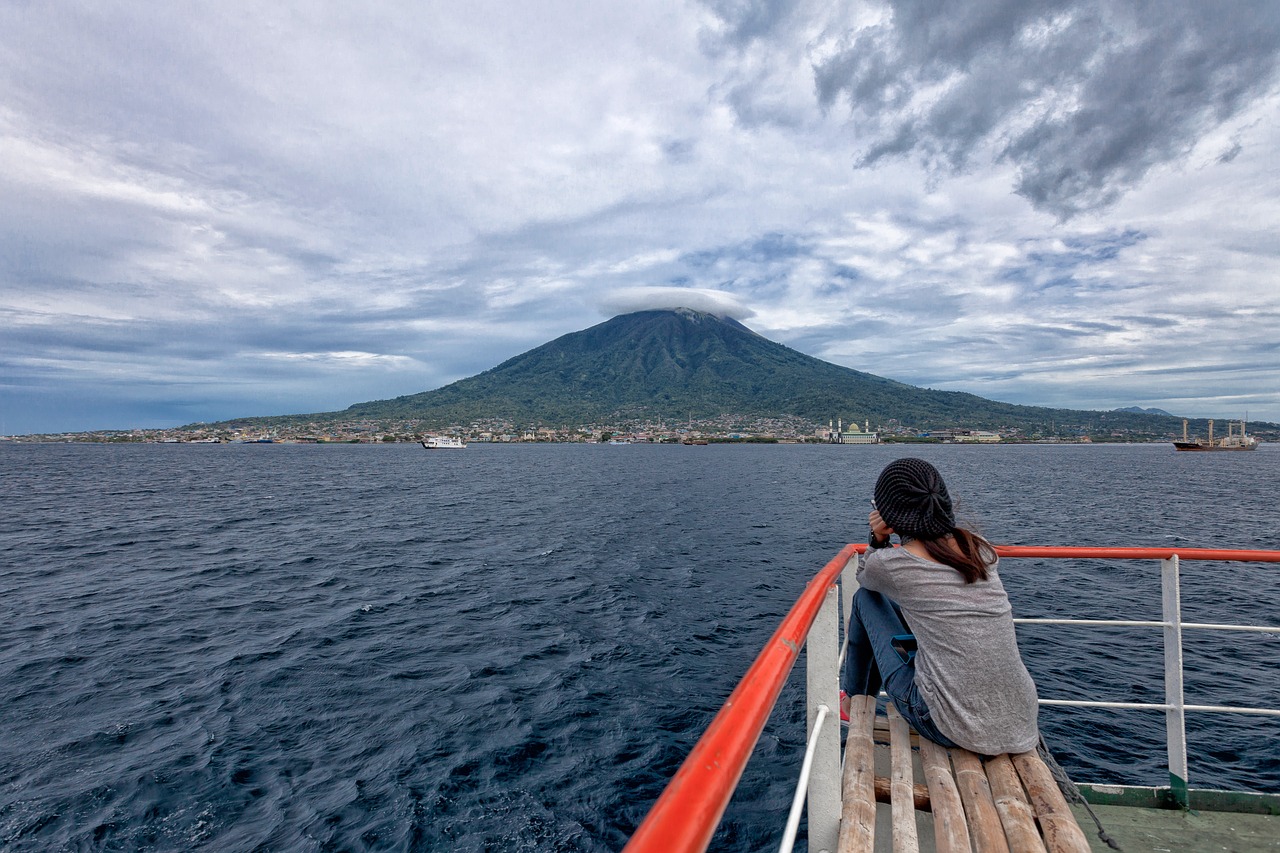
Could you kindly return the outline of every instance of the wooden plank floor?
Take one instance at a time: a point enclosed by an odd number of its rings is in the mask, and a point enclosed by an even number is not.
[[[992,853],[1043,851],[1050,853],[1088,853],[1090,846],[1044,762],[1033,752],[984,758],[960,748],[947,750],[915,735],[889,702],[887,719],[875,717],[875,697],[854,696],[846,744],[840,853],[875,850],[875,801],[890,801],[892,812],[892,850],[896,853],[915,853],[919,850],[915,814],[918,809],[932,811],[935,850]],[[892,769],[887,780],[875,777],[875,743],[877,733],[888,736]],[[923,769],[924,790],[915,782],[914,750]]]

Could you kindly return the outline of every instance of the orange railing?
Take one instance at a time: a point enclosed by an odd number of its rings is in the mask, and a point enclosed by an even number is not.
[[[1039,546],[1017,546],[1003,545],[995,548],[1000,557],[1023,558],[1043,557],[1056,558],[1099,559],[1169,559],[1176,556],[1181,560],[1214,561],[1280,562],[1280,551],[1266,551],[1229,549],[1117,547]],[[866,546],[858,546],[860,553],[864,552]]]
[[[705,850],[729,801],[831,584],[835,581],[860,546],[848,545],[810,582],[643,821],[624,850],[635,853],[676,853]]]
[[[855,554],[866,553],[867,544],[848,544],[810,582],[624,848],[626,853],[677,853],[706,850],[828,592]],[[997,546],[1000,557],[1023,558],[1136,559],[1268,562],[1280,564],[1280,552],[1230,549],[1040,546]]]

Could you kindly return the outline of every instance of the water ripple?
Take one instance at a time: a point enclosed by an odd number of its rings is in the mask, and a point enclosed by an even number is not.
[[[867,493],[893,448],[476,446],[457,454],[426,454],[414,446],[22,446],[0,446],[0,468],[12,496],[0,523],[0,573],[10,617],[0,628],[0,844],[14,850],[614,850],[623,843],[807,581],[843,543],[863,535]],[[920,448],[942,467],[964,510],[997,542],[1045,544],[1222,544],[1222,518],[1231,518],[1232,547],[1280,548],[1272,491],[1280,456],[1268,448],[1245,459],[1193,456],[1155,447]],[[1161,702],[1159,633],[1117,636],[1028,625],[1019,631],[1025,656],[1043,696]],[[1010,560],[1001,570],[1020,616],[1157,617],[1159,580],[1152,564]],[[1050,709],[1041,724],[1069,772],[1092,781],[1161,784],[1164,744],[1162,714]],[[786,687],[715,842],[716,850],[756,849],[776,843],[803,747],[801,676]],[[1191,702],[1279,706],[1275,637],[1187,633],[1187,693]],[[1280,790],[1280,726],[1255,717],[1189,717],[1194,786]],[[1183,596],[1187,620],[1274,622],[1280,575],[1274,568],[1183,564]]]

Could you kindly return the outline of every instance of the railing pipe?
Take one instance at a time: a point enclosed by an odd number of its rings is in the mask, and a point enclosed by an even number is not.
[[[1013,623],[1018,624],[1041,624],[1099,626],[1122,627],[1166,627],[1167,623],[1163,621],[1145,620],[1115,620],[1093,619],[1047,618],[1014,618]]]
[[[1167,711],[1173,706],[1163,703],[1118,702],[1095,700],[1067,700],[1039,699],[1040,706],[1106,708],[1133,710],[1152,710]],[[1184,712],[1225,713],[1280,717],[1280,709],[1215,705],[1202,705],[1185,703],[1181,706]]]
[[[1215,549],[1164,547],[1114,547],[995,545],[995,550],[1000,557],[1023,558],[1045,557],[1054,558],[1100,559],[1143,559],[1164,560],[1176,555],[1183,560],[1280,563],[1280,550]],[[870,547],[865,543],[855,543],[850,546],[859,554],[864,554]]]
[[[844,547],[808,585],[775,632],[624,848],[628,853],[681,853],[706,849],[801,648],[829,588],[856,551],[854,545]]]
[[[1167,623],[1163,621],[1137,620],[1108,620],[1053,618],[1016,618],[1012,620],[1016,624],[1046,624],[1125,627],[1167,627]],[[1280,626],[1262,626],[1181,622],[1183,632],[1189,629],[1249,632],[1273,634],[1280,634]]]
[[[1183,704],[1183,711],[1215,713],[1225,713],[1280,717],[1280,709],[1271,709],[1256,707],[1244,707],[1212,705]]]
[[[1166,560],[1176,555],[1182,560],[1252,562],[1280,563],[1280,551],[1267,551],[1230,549],[1119,547],[1047,546],[997,545],[996,552],[1001,557],[1060,557],[1102,559],[1143,559]],[[865,551],[867,545],[860,545],[859,552]]]
[[[818,705],[815,727],[808,740],[797,787],[779,848],[779,853],[789,853],[793,848],[799,825],[804,810],[806,795],[813,778],[813,766],[815,757],[819,750],[818,745],[824,724],[830,712],[830,708],[825,704]],[[809,840],[813,841],[813,821],[811,817]],[[839,810],[837,811],[837,835],[838,831]],[[838,763],[836,776],[839,776]],[[824,846],[824,850],[833,848]]]

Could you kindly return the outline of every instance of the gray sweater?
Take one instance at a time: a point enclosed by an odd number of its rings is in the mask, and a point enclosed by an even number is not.
[[[939,730],[957,744],[977,753],[990,755],[1031,751],[1038,743],[1036,688],[1021,659],[1016,642],[1010,603],[993,563],[987,580],[967,584],[955,569],[914,555],[903,548],[887,548],[869,552],[856,575],[860,585],[886,595],[900,605],[917,642],[916,683]]]

